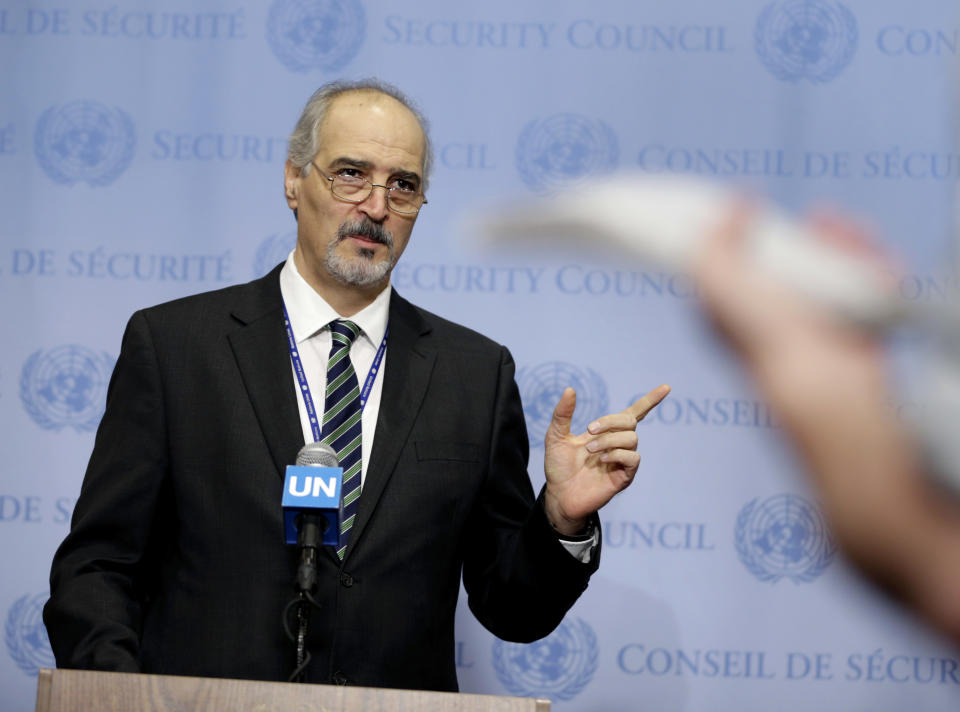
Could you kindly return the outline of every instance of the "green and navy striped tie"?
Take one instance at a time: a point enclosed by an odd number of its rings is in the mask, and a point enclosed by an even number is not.
[[[350,347],[361,331],[357,325],[347,320],[336,320],[330,324],[332,343],[327,369],[327,380],[322,428],[322,442],[329,444],[336,452],[343,475],[342,489],[343,517],[339,534],[337,552],[339,558],[343,559],[356,514],[361,490],[361,414],[360,391],[357,378],[349,357]]]

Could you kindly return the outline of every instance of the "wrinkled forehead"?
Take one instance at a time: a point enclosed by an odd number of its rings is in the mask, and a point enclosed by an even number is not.
[[[374,90],[355,90],[339,95],[332,102],[318,129],[319,156],[331,157],[358,151],[372,155],[358,155],[353,157],[368,160],[376,158],[398,160],[415,164],[406,167],[422,172],[426,148],[426,139],[423,129],[414,113],[400,102],[390,96]]]

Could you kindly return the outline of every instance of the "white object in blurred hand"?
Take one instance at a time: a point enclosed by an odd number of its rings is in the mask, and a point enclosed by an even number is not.
[[[484,241],[498,245],[564,241],[594,253],[603,249],[677,272],[686,272],[700,244],[729,216],[740,196],[735,190],[706,180],[677,177],[653,177],[642,174],[624,174],[593,180],[587,187],[562,193],[551,199],[534,199],[495,206],[472,218],[467,230],[479,233]],[[747,228],[747,247],[759,267],[827,307],[858,324],[876,328],[895,324],[911,314],[925,321],[941,321],[942,315],[898,297],[893,280],[885,279],[874,266],[821,242],[800,224],[770,203],[760,204]]]

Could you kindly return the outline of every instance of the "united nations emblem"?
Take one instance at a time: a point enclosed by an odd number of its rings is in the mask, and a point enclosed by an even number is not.
[[[516,165],[522,180],[532,189],[542,192],[549,192],[566,186],[575,181],[594,175],[611,171],[617,166],[619,149],[616,135],[605,122],[574,114],[558,114],[542,120],[534,120],[526,125],[519,136],[516,148]]]
[[[103,414],[106,388],[115,360],[106,353],[99,354],[78,345],[66,345],[47,351],[38,350],[28,358],[21,372],[20,385],[20,397],[27,412],[36,423],[44,428],[58,431],[68,425],[79,431],[89,431],[96,428]]]
[[[313,69],[333,71],[339,70],[353,60],[365,40],[366,22],[364,10],[358,0],[276,0],[270,8],[267,23],[267,39],[274,54],[284,66],[293,71],[303,72]]]
[[[128,114],[118,108],[111,109],[93,101],[78,101],[61,106],[53,106],[46,110],[37,122],[34,140],[35,153],[42,168],[54,182],[69,185],[82,181],[91,186],[104,186],[113,182],[131,163],[135,149],[135,132],[133,123]]]
[[[509,643],[498,640],[494,642],[492,654],[494,668],[502,685],[511,693],[520,696],[549,698],[553,701],[567,701],[580,693],[593,677],[598,667],[598,647],[595,634],[589,625],[580,618],[572,622],[565,621],[551,634],[542,640],[527,644]]]
[[[785,577],[797,583],[810,582],[820,575],[834,558],[836,547],[819,510],[802,498],[794,495],[784,494],[769,498],[760,503],[755,499],[748,503],[738,514],[735,530],[736,549],[741,560],[748,570],[761,581],[775,583]]]
[[[297,238],[297,230],[282,234],[275,234],[268,237],[261,243],[256,252],[253,269],[255,277],[264,276],[279,263],[285,261],[290,253],[295,247]]]
[[[28,675],[37,676],[39,668],[55,668],[55,661],[46,630],[42,620],[42,608],[48,597],[45,593],[31,596],[27,594],[16,601],[9,610],[5,626],[5,641],[11,658]]]
[[[571,432],[582,433],[594,419],[606,413],[608,402],[606,385],[601,376],[592,370],[560,362],[548,362],[532,367],[524,367],[517,372],[517,380],[523,405],[531,447],[543,447],[547,429],[551,422],[554,409],[566,387],[575,388],[577,395],[577,402],[571,425]]]
[[[855,17],[845,6],[833,0],[783,0],[766,6],[758,18],[754,33],[755,47],[760,58],[768,70],[778,79],[795,82],[804,79],[817,83],[831,81],[852,61],[858,45],[858,29]]]

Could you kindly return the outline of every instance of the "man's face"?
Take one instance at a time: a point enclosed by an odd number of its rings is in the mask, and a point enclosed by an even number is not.
[[[305,176],[288,162],[285,169],[285,189],[288,205],[298,213],[298,236],[295,258],[297,266],[306,280],[320,291],[350,287],[381,289],[386,284],[393,266],[406,247],[417,215],[400,215],[388,208],[385,190],[376,187],[368,199],[356,204],[339,199],[331,193],[330,183],[314,168]],[[334,100],[319,128],[319,150],[313,161],[327,176],[344,175],[364,177],[372,183],[389,186],[401,185],[421,187],[425,142],[419,123],[409,110],[391,97],[372,91],[356,91],[341,95]]]

